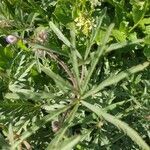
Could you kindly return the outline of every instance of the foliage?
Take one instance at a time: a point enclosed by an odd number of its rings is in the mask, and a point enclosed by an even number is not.
[[[150,134],[149,130],[150,112],[150,76],[149,62],[150,56],[150,4],[149,0],[131,0],[127,1],[123,0],[77,0],[73,1],[69,0],[2,0],[0,4],[0,108],[0,149],[7,150],[39,149],[54,150],[92,150],[103,149],[110,150],[122,149],[127,150],[131,149],[135,150],[139,149],[150,150]],[[9,34],[13,36],[18,40],[12,43],[6,42],[6,38]]]

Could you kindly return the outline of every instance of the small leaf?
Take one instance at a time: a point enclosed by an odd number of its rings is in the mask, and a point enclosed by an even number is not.
[[[125,33],[118,30],[114,30],[113,29],[112,34],[118,42],[125,42],[127,37]]]
[[[25,51],[30,51],[30,49],[26,47],[26,45],[22,42],[24,41],[20,40],[17,42],[18,49],[19,48]]]
[[[140,1],[142,2],[139,1],[135,2],[137,1],[134,2],[133,0],[133,4],[131,1],[133,7],[132,8],[132,12],[133,20],[135,24],[134,25],[129,31],[130,32],[136,27],[138,26],[144,17],[147,10],[148,2],[148,0],[144,0],[146,1]]]
[[[12,145],[14,144],[14,136],[12,124],[10,122],[9,127],[9,129],[8,138],[11,146]]]

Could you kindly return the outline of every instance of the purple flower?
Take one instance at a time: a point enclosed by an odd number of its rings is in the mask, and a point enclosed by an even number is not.
[[[13,35],[9,35],[6,37],[6,41],[11,44],[12,44],[16,43],[18,39],[17,38],[17,37]]]

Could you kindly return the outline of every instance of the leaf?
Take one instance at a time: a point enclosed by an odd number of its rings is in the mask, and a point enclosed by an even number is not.
[[[111,110],[112,110],[116,108],[117,107],[119,107],[128,102],[131,101],[130,98],[129,100],[125,100],[111,104],[104,108],[106,110],[104,111]]]
[[[5,96],[6,99],[19,99],[21,98],[17,95],[19,94],[13,93],[6,93]]]
[[[36,17],[39,16],[39,13],[32,13],[34,12],[30,13],[27,19],[27,21],[30,25],[30,27],[33,23],[34,25],[34,21],[38,18]]]
[[[137,0],[137,1],[132,0],[134,1],[132,2],[131,0],[132,5],[133,5],[132,9],[132,13],[133,19],[135,24],[134,25],[129,31],[130,32],[136,27],[140,24],[140,20],[141,22],[144,17],[147,10],[148,2],[148,0],[142,1],[141,2]]]
[[[145,150],[149,150],[150,148],[146,143],[137,132],[133,129],[126,123],[118,119],[112,115],[108,113],[105,112],[105,110],[104,112],[102,108],[92,105],[91,104],[84,101],[81,101],[81,103],[93,112],[97,114],[100,117],[102,117],[107,121],[114,125],[118,128],[120,129],[126,134],[141,148]]]
[[[60,40],[69,47],[72,47],[72,44],[70,42],[63,34],[56,26],[54,23],[50,21],[49,24],[50,27]]]
[[[37,44],[33,43],[35,44],[32,44],[32,48],[36,50],[40,50],[38,49],[43,50],[51,53],[55,53],[63,56],[68,57],[63,51],[60,51],[56,49],[57,50],[50,48],[48,48],[44,46]]]
[[[59,74],[54,73],[50,68],[42,66],[41,69],[43,72],[53,79],[56,83],[57,84],[61,85],[64,89],[65,87],[69,89],[72,89],[73,88],[71,84],[66,80],[65,80],[60,76],[59,75]]]
[[[72,150],[72,149],[82,138],[82,136],[77,135],[79,136],[74,136],[66,140],[65,140],[57,145],[54,149],[53,147],[53,150]],[[48,146],[46,150],[50,150],[50,149]]]
[[[35,64],[35,62],[31,62],[31,64],[29,64],[29,65],[25,71],[24,70],[23,74],[21,74],[18,78],[19,81],[26,81],[25,77],[28,75],[32,68]]]
[[[82,57],[78,51],[76,49],[76,39],[75,30],[73,27],[72,31],[70,28],[71,42],[74,48],[71,49],[71,54],[70,55],[71,59],[70,59],[72,63],[73,69],[75,75],[78,88],[80,88],[79,81],[80,75],[78,65],[77,55],[81,60],[82,58]]]
[[[16,57],[15,59],[17,59],[18,56],[20,60],[20,61],[18,65],[18,69],[17,67],[16,72],[14,76],[14,77],[18,78],[18,77],[20,73],[22,68],[23,68],[27,58],[25,57],[27,56],[22,54],[21,56],[21,51]],[[12,65],[14,65],[14,60],[13,63]],[[12,69],[12,66],[11,67]]]
[[[76,78],[77,84],[78,82],[78,88],[79,86],[79,75],[80,77],[78,65],[77,56],[75,50],[72,49],[71,52],[71,60],[73,68],[74,73]]]
[[[22,100],[26,99],[30,99],[38,102],[42,102],[44,98],[45,99],[54,99],[52,98],[56,97],[54,93],[42,92],[37,92],[39,93],[35,92],[34,92],[30,90],[25,92],[23,91],[18,90],[20,89],[16,89],[16,91],[13,91],[16,93],[6,93],[5,96],[6,99],[13,99],[15,100],[24,99]]]
[[[144,2],[145,1],[141,2],[143,1],[140,2],[140,0],[134,1],[135,0],[130,1],[132,2],[132,14],[134,22],[136,23],[140,20],[143,15],[144,13],[145,15],[145,11],[144,10],[146,5],[145,5],[147,2],[147,0]]]
[[[150,56],[150,45],[147,45],[144,49],[144,54],[149,60]]]
[[[96,29],[94,26],[92,29],[92,33],[90,37],[89,44],[88,42],[87,46],[85,53],[84,60],[86,60],[88,56],[92,46],[94,43],[96,39],[98,34],[103,20],[106,14],[106,9],[104,9],[101,14],[97,19]]]
[[[115,43],[110,45],[106,50],[105,52],[108,53],[106,52],[110,52],[124,47],[136,44],[139,44],[144,42],[144,39],[135,39],[137,40],[123,42],[119,43]]]
[[[30,89],[26,89],[22,88],[22,86],[16,84],[18,83],[11,84],[10,82],[9,86],[9,90],[15,93],[19,93],[26,94],[31,92],[31,90]]]
[[[147,25],[145,29],[145,33],[148,35],[150,35],[150,25]]]
[[[8,138],[11,146],[12,145],[14,144],[14,136],[12,124],[10,122],[9,126],[9,130],[7,131],[9,131],[8,136]]]
[[[18,40],[17,44],[18,48],[20,48],[22,50],[26,51],[30,51],[29,47],[28,49],[27,47],[23,42],[22,40]]]
[[[106,50],[106,45],[112,30],[114,26],[114,24],[111,24],[108,29],[106,33],[104,38],[103,39],[102,45],[98,47],[98,48],[94,57],[91,63],[91,66],[88,70],[87,77],[86,75],[85,79],[83,83],[83,86],[81,90],[82,90],[82,95],[84,93],[87,87],[89,81],[98,62],[100,58],[104,52],[105,48]]]
[[[125,42],[127,37],[125,33],[118,30],[114,30],[113,29],[112,34],[118,42]]]
[[[61,146],[61,150],[72,150],[73,147],[77,144],[78,144],[78,143],[82,138],[82,136],[77,135],[79,136],[74,136],[66,140],[62,143],[60,144],[62,145],[57,146],[59,147],[55,149],[58,150],[59,150]]]
[[[144,42],[145,44],[150,45],[150,35],[149,35],[145,37]]]
[[[96,86],[87,92],[82,98],[83,99],[87,98],[87,97],[92,95],[100,91],[101,90],[102,90],[106,87],[111,85],[117,83],[123,79],[129,76],[130,75],[143,70],[150,65],[150,62],[145,62],[142,64],[140,64],[136,66],[132,67],[131,68],[126,70],[127,71],[123,71],[116,75],[112,76],[111,76],[102,82],[97,86]]]

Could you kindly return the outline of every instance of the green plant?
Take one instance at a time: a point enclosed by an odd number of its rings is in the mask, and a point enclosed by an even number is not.
[[[3,0],[0,7],[2,21],[8,21],[6,25],[0,31],[2,39],[9,34],[13,34],[18,39],[16,43],[12,44],[1,43],[0,62],[0,67],[1,97],[0,109],[1,149],[40,149],[69,150],[73,148],[77,150],[114,149],[141,149],[150,150],[147,140],[149,137],[148,123],[149,97],[150,88],[149,79],[149,54],[147,49],[149,46],[148,40],[149,34],[146,28],[147,24],[144,19],[148,21],[149,1],[137,1],[131,0],[126,5],[124,0],[116,2],[112,0],[97,2],[99,1],[77,0],[73,2],[69,0],[50,1],[46,0],[40,1],[31,0],[25,1],[11,1]],[[115,19],[109,11],[114,10]],[[131,9],[127,9],[129,5]],[[140,9],[140,13],[136,12]],[[140,49],[144,49],[144,52]]]

